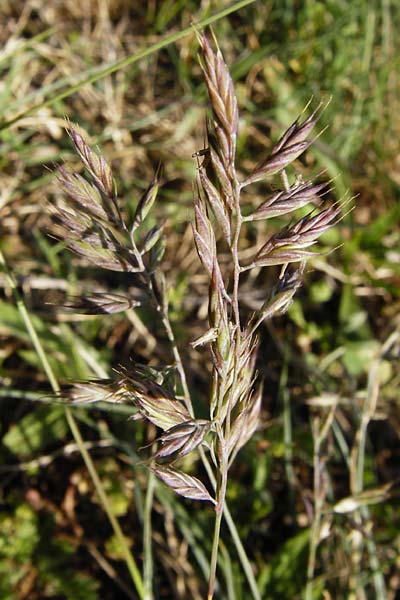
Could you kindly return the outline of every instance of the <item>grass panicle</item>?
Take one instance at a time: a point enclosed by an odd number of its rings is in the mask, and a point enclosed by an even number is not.
[[[304,3],[240,0],[218,3],[172,0],[144,3],[100,2],[58,1],[3,1],[0,34],[1,105],[0,368],[1,425],[0,598],[130,598],[192,600],[213,599],[268,598],[397,598],[399,438],[398,402],[400,331],[398,160],[399,50],[394,33],[400,24],[399,2]],[[346,199],[358,198],[350,215]],[[214,33],[203,36],[204,27],[212,23]]]
[[[99,401],[130,402],[138,409],[135,418],[143,418],[162,430],[156,441],[150,462],[150,470],[179,495],[212,503],[216,512],[208,590],[209,600],[214,596],[221,520],[225,505],[229,469],[238,452],[253,435],[258,426],[263,390],[255,368],[258,346],[257,330],[262,322],[286,311],[301,283],[307,260],[317,253],[307,250],[318,242],[319,237],[337,223],[341,210],[340,204],[319,208],[327,184],[297,179],[291,187],[285,170],[313,143],[308,138],[319,118],[320,105],[306,118],[296,120],[281,137],[268,157],[260,162],[244,180],[240,180],[236,151],[239,119],[238,104],[232,79],[218,47],[215,51],[205,35],[200,39],[200,62],[209,97],[210,113],[207,119],[207,149],[194,155],[199,159],[194,202],[193,237],[198,256],[207,275],[209,292],[207,331],[191,345],[208,347],[212,364],[208,419],[195,418],[181,362],[177,364],[180,369],[183,397],[164,383],[162,374],[137,363],[117,370],[112,379],[78,383],[65,389],[62,395],[75,403]],[[161,175],[159,166],[147,189],[138,201],[132,218],[128,222],[123,214],[110,167],[101,155],[93,150],[70,124],[67,128],[76,152],[88,174],[88,180],[64,167],[58,167],[58,180],[65,193],[65,200],[57,207],[55,234],[85,261],[110,270],[126,272],[139,281],[155,310],[160,313],[168,332],[168,295],[165,278],[160,265],[165,245],[161,227],[146,228],[146,218],[157,198]],[[279,265],[282,273],[262,306],[243,323],[239,292],[241,275],[253,269]],[[275,233],[259,248],[250,249],[250,259],[242,262],[239,251],[244,222],[286,216],[311,204],[315,206],[312,211],[293,224],[288,224]],[[135,300],[126,295],[97,293],[69,300],[66,307],[89,314],[113,313],[135,307]],[[285,188],[275,192],[244,218],[242,214],[241,190],[255,182],[281,173]],[[204,482],[180,469],[179,460],[197,449],[210,458],[216,484],[215,491],[208,491]],[[227,266],[223,252],[229,252],[231,259]]]

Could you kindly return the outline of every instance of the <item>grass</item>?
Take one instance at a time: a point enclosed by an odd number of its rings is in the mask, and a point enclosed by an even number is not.
[[[356,196],[352,213],[323,239],[324,252],[307,271],[305,283],[286,316],[269,322],[261,331],[261,354],[256,366],[265,380],[260,426],[231,469],[226,498],[246,555],[239,558],[227,527],[223,525],[215,598],[248,598],[251,591],[242,565],[248,560],[262,598],[343,597],[396,597],[398,532],[397,482],[398,475],[398,253],[399,231],[397,147],[398,80],[399,56],[394,33],[399,26],[399,11],[394,2],[372,3],[360,0],[346,4],[256,2],[219,18],[212,24],[235,82],[241,117],[237,152],[242,176],[247,175],[311,98],[329,101],[318,127],[329,126],[298,166],[305,178],[324,170],[334,181],[337,197]],[[89,14],[79,2],[67,2],[39,10],[28,0],[22,13],[15,4],[3,3],[1,74],[1,249],[28,312],[18,313],[7,276],[1,275],[0,336],[2,466],[1,596],[5,598],[89,598],[141,597],[141,584],[133,585],[124,562],[124,544],[119,544],[57,406],[36,402],[48,393],[43,357],[60,381],[106,376],[130,356],[154,366],[174,362],[166,334],[160,336],[148,306],[133,307],[129,321],[122,313],[99,318],[58,312],[49,306],[80,290],[123,292],[127,282],[122,276],[83,268],[62,246],[46,236],[50,222],[44,199],[54,202],[61,195],[52,175],[53,163],[65,162],[79,168],[64,130],[64,115],[87,131],[92,145],[98,144],[114,170],[130,216],[160,160],[163,164],[163,180],[150,225],[166,220],[167,247],[162,269],[168,275],[172,327],[179,350],[203,333],[208,288],[188,230],[196,163],[190,156],[203,145],[206,92],[197,63],[197,42],[191,26],[225,10],[225,3],[153,2],[146,7],[123,9],[122,4],[101,2]],[[81,451],[89,457],[107,495],[110,510],[118,517],[132,557],[143,572],[144,597],[179,598],[205,598],[214,511],[193,501],[181,501],[150,476],[142,464],[147,452],[137,449],[153,441],[156,432],[105,406],[70,408],[82,436]],[[197,415],[205,416],[208,362],[205,351],[197,348],[183,355]],[[255,272],[242,290],[243,314],[261,305],[273,276]],[[251,222],[242,247],[265,243],[272,229]],[[268,188],[262,183],[242,199],[251,210],[265,198]],[[202,467],[188,455],[184,467],[198,477]],[[33,345],[25,323],[37,330],[41,346]],[[284,223],[277,217],[273,228]]]

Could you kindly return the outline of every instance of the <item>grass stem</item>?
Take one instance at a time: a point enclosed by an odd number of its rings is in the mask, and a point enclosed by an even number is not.
[[[227,485],[228,471],[228,463],[226,459],[226,451],[224,447],[224,440],[221,431],[219,435],[219,440],[222,446],[221,453],[220,476],[220,480],[217,484],[217,500],[218,502],[215,509],[216,515],[215,520],[210,567],[209,583],[207,600],[212,600],[215,591],[216,571],[218,555],[218,551],[220,536],[221,523],[225,501]]]
[[[154,572],[153,563],[152,540],[152,521],[151,516],[154,496],[155,484],[155,476],[153,472],[149,470],[148,473],[148,477],[146,495],[144,508],[143,531],[144,561],[143,572],[144,590],[145,588],[144,600],[153,600],[153,578]]]

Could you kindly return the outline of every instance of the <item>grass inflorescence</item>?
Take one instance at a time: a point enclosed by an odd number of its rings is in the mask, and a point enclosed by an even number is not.
[[[264,320],[283,314],[288,309],[299,286],[307,260],[318,253],[309,250],[338,220],[341,208],[337,204],[311,212],[293,224],[275,233],[259,248],[250,249],[251,257],[247,264],[240,259],[239,246],[244,222],[241,204],[241,190],[268,176],[281,175],[284,188],[262,203],[247,219],[263,220],[291,213],[300,206],[323,203],[318,194],[325,186],[295,179],[291,186],[286,170],[310,145],[309,137],[318,121],[318,108],[307,118],[299,117],[282,136],[265,159],[241,182],[237,169],[236,144],[239,122],[238,104],[232,79],[219,49],[213,50],[207,38],[203,35],[199,40],[201,51],[200,62],[210,101],[210,115],[207,121],[207,148],[203,151],[194,188],[193,240],[203,267],[207,273],[209,294],[207,331],[195,342],[209,347],[212,366],[208,404],[209,414],[207,419],[196,417],[181,359],[174,344],[176,364],[182,382],[174,389],[167,385],[161,369],[155,372],[144,365],[133,365],[117,369],[113,379],[78,383],[65,389],[64,396],[69,402],[80,403],[102,401],[132,403],[138,410],[136,417],[142,417],[164,432],[156,438],[149,469],[178,494],[190,499],[206,501],[214,505],[216,513],[208,591],[208,599],[214,596],[221,521],[226,500],[229,470],[237,454],[257,429],[262,399],[262,384],[258,379],[255,365],[258,347],[257,330]],[[70,124],[68,130],[76,152],[88,173],[89,181],[63,167],[58,168],[58,181],[66,193],[66,201],[55,208],[55,234],[83,260],[109,270],[132,274],[133,283],[143,289],[170,337],[166,280],[161,266],[166,240],[158,227],[145,230],[145,222],[157,197],[160,180],[160,168],[139,201],[130,221],[124,218],[115,189],[111,169],[102,155],[95,153]],[[250,314],[243,323],[239,298],[241,274],[254,268],[281,266],[278,282],[260,310]],[[134,305],[135,299],[108,293],[80,297],[70,308],[77,307],[90,314],[125,311]],[[214,472],[215,488],[211,494],[203,481],[182,471],[180,463],[184,456],[199,448]],[[227,266],[222,264],[221,255],[225,251],[231,256]],[[183,398],[179,397],[178,387],[182,388]],[[219,242],[224,243],[226,250],[221,249]]]
[[[363,1],[346,6],[241,1],[222,7],[174,0],[123,9],[120,3],[98,2],[94,11],[74,1],[41,7],[29,0],[22,9],[4,3],[1,104],[2,212],[0,317],[3,475],[0,546],[0,593],[1,597],[132,598],[233,598],[396,597],[398,441],[397,397],[399,332],[398,311],[396,129],[398,56],[393,36],[399,12],[389,1],[375,7]],[[351,215],[343,206],[344,197],[356,197]],[[214,33],[201,34],[206,23],[213,23]]]

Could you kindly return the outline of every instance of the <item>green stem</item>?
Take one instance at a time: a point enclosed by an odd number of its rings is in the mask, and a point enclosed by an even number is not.
[[[261,600],[261,598],[251,565],[241,540],[236,526],[234,522],[227,503],[225,499],[223,511],[225,521],[227,525],[237,551],[241,565],[245,574],[254,600]],[[216,488],[216,480],[211,466],[203,449],[200,445],[199,450],[200,456],[214,491]]]
[[[72,414],[71,410],[66,406],[64,408],[67,422],[87,468],[101,503],[106,513],[116,537],[120,544],[121,549],[129,571],[139,596],[141,600],[144,599],[144,589],[142,580],[137,566],[118,522],[113,512],[109,501],[90,455],[86,448],[75,419]],[[52,388],[55,394],[60,391],[60,387],[37,334],[28,311],[18,291],[16,283],[8,268],[4,255],[0,249],[0,266],[4,273],[12,291],[16,304],[18,310],[22,318],[33,345]]]
[[[320,458],[321,442],[319,420],[317,417],[314,423],[314,452],[313,458],[314,480],[314,512],[311,533],[309,554],[307,570],[307,582],[305,596],[305,600],[312,600],[313,596],[316,556],[318,545],[322,512],[321,489]]]
[[[225,502],[223,512],[225,520],[235,545],[241,564],[246,576],[254,600],[261,600],[261,597],[253,571],[252,567],[241,540],[236,526],[234,522],[226,501]]]
[[[208,592],[207,600],[212,600],[215,589],[216,571],[218,555],[218,548],[219,544],[221,523],[225,502],[227,485],[228,465],[225,455],[226,451],[223,447],[222,452],[222,458],[220,466],[220,481],[217,485],[217,494],[218,502],[215,509],[216,513],[210,565],[210,570]],[[219,436],[222,446],[224,443],[222,432]]]
[[[153,564],[152,541],[152,523],[151,516],[155,486],[155,476],[153,472],[149,470],[147,489],[144,510],[144,536],[143,534],[144,542],[144,561],[143,576],[145,592],[144,600],[153,600]]]
[[[220,529],[222,517],[222,509],[218,509],[216,513],[213,541],[212,552],[210,566],[210,573],[208,591],[207,600],[212,600],[214,593],[215,587],[216,569],[218,554],[218,548],[220,536]]]
[[[289,491],[289,501],[292,513],[294,515],[295,501],[294,493],[295,487],[295,477],[293,465],[293,449],[291,405],[288,384],[288,352],[286,346],[285,350],[284,361],[281,374],[279,389],[283,403],[283,426],[284,448],[284,456],[285,468]]]

